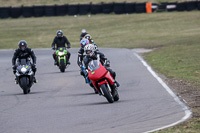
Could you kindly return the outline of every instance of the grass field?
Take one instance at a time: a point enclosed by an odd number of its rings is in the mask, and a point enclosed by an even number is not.
[[[175,12],[171,13],[167,12],[162,13],[144,14],[118,15],[113,14],[109,15],[93,15],[89,17],[85,15],[76,17],[71,16],[57,17],[28,18],[10,19],[0,19],[0,49],[12,49],[17,48],[18,41],[23,39],[27,41],[32,48],[50,48],[53,39],[58,29],[62,29],[65,35],[67,36],[73,47],[79,47],[79,36],[81,32],[81,29],[85,28],[92,35],[94,40],[99,47],[131,48],[158,48],[152,52],[145,55],[145,58],[152,67],[158,72],[168,77],[168,78],[179,79],[189,82],[200,91],[200,44],[199,46],[200,38],[200,11],[194,11],[192,12]],[[200,129],[200,112],[198,108],[191,108],[197,115],[189,121],[175,127],[160,132],[172,132],[179,133],[186,132],[197,133]]]
[[[105,3],[114,2],[125,2],[123,1],[130,2],[147,2],[147,0],[90,0],[92,1],[86,0],[0,0],[0,7],[5,6],[17,6],[26,5],[24,6],[40,5],[61,4],[66,4],[83,3],[88,3],[93,2],[91,3],[96,3],[107,2]],[[155,3],[163,2],[180,1],[184,1],[182,0],[148,0],[148,2],[157,2]]]
[[[57,17],[28,18],[12,19],[6,19],[0,20],[0,37],[1,35],[0,44],[0,48],[15,48],[18,41],[22,39],[27,40],[32,48],[36,48],[41,47],[46,48],[50,47],[57,30],[61,29],[68,38],[71,43],[72,43],[72,47],[79,47],[79,36],[81,32],[81,29],[85,28],[90,33],[97,44],[101,47],[121,47],[130,48],[143,47],[148,48],[177,45],[181,46],[198,44],[200,40],[199,41],[200,31],[200,15],[198,11],[194,12],[187,12],[165,13],[143,14],[119,15],[96,15],[89,17],[85,15],[76,17],[71,16]]]

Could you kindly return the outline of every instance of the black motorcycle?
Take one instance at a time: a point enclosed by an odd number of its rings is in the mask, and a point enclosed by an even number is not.
[[[19,85],[22,89],[24,94],[26,94],[30,93],[30,89],[33,84],[34,72],[32,71],[30,59],[20,59],[19,58],[18,63],[15,75],[16,75],[16,80],[18,81]]]

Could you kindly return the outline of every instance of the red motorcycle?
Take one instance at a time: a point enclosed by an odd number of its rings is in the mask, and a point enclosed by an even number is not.
[[[113,103],[114,101],[118,101],[119,99],[119,97],[116,85],[114,83],[114,79],[108,70],[103,66],[99,60],[93,60],[89,62],[88,67],[89,71],[88,76],[95,88],[99,94],[100,95],[104,95],[102,96],[106,97],[106,98],[109,103]]]

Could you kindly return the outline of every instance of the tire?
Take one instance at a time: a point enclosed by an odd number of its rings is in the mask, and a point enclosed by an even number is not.
[[[67,4],[65,5],[57,5],[55,11],[57,16],[63,16],[67,14],[68,9],[68,5]]]
[[[60,71],[63,72],[65,72],[66,64],[64,61],[64,59],[62,59],[60,60],[60,64],[59,68],[60,66]]]
[[[21,77],[20,80],[20,86],[23,90],[24,95],[25,94],[28,94],[30,91],[29,92],[30,88],[28,87],[29,83],[29,79],[26,77]]]
[[[114,3],[114,8],[113,9],[115,14],[121,14],[125,13],[125,3]]]
[[[11,7],[0,7],[0,18],[9,18],[10,17],[10,13]]]
[[[44,9],[44,15],[47,16],[56,16],[56,9],[55,11],[56,7],[57,6],[53,5],[51,6],[45,6]]]
[[[78,9],[79,13],[77,14],[81,15],[85,15],[89,13],[90,11],[90,4],[80,4],[79,7],[79,11]]]
[[[40,17],[44,16],[44,6],[33,6],[33,15],[36,17]]]
[[[33,7],[22,7],[22,16],[25,17],[32,17],[33,15]]]
[[[117,90],[115,90],[115,92],[114,101],[118,101],[119,99],[119,95]]]
[[[102,11],[104,14],[108,14],[112,12],[113,12],[113,3],[103,3],[102,6]]]
[[[100,87],[104,94],[104,95],[109,103],[113,103],[114,101],[114,99],[111,93],[111,91],[110,93],[106,85],[107,84],[102,84]]]
[[[78,13],[78,6],[79,8],[78,4],[76,5],[68,5],[68,15],[77,15]]]
[[[10,11],[10,14],[12,18],[17,18],[21,16],[22,14],[22,7],[12,7]]]
[[[96,14],[103,13],[102,10],[102,5],[100,4],[91,4],[90,10],[91,8],[91,14]]]
[[[125,3],[125,13],[130,13],[128,14],[133,13],[135,12],[135,3]]]

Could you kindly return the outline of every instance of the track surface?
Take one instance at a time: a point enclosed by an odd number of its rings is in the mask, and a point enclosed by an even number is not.
[[[137,57],[134,55],[132,50],[124,49],[100,49],[111,62],[111,67],[117,74],[117,79],[120,84],[119,90],[120,100],[110,105],[105,98],[94,93],[94,91],[85,83],[83,78],[79,73],[79,68],[77,65],[77,54],[78,48],[70,49],[71,55],[71,65],[67,68],[65,73],[61,73],[58,68],[53,65],[52,51],[48,49],[36,49],[34,50],[37,57],[37,66],[38,70],[35,77],[40,81],[31,88],[31,93],[27,95],[22,94],[22,91],[19,86],[14,84],[14,76],[11,67],[11,61],[14,50],[1,50],[0,53],[0,115],[0,133],[83,133],[100,133],[104,132],[111,133],[135,133],[146,132],[177,122],[185,116],[185,112],[182,108],[174,99],[150,73]]]

